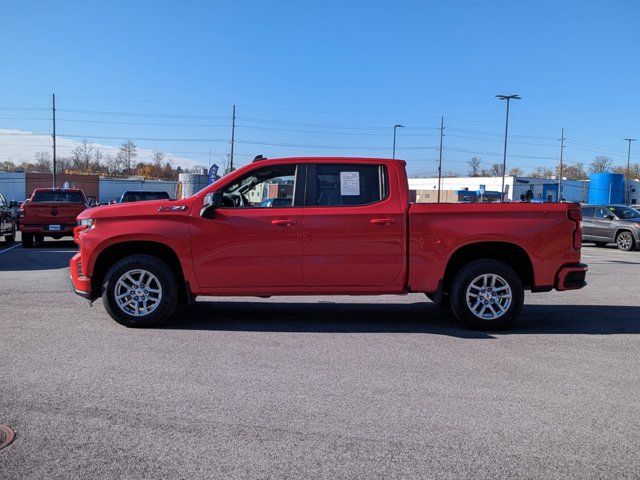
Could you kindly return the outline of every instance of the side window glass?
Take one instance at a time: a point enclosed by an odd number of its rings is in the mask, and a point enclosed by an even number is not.
[[[253,171],[227,187],[223,191],[223,208],[260,208],[293,207],[297,165],[283,165],[267,167]]]
[[[593,218],[595,209],[592,207],[585,207],[582,212],[584,220],[585,219],[587,219],[592,220]]]
[[[315,188],[316,196],[312,204],[318,206],[354,206],[371,204],[383,200],[386,196],[386,180],[384,167],[376,165],[338,164],[316,164]]]
[[[595,217],[597,219],[609,219],[613,217],[612,213],[607,209],[600,207],[596,208]]]

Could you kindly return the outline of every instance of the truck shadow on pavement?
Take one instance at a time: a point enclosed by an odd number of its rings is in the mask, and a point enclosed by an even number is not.
[[[640,333],[640,306],[586,305],[526,305],[519,319],[513,327],[501,332],[484,332],[471,330],[457,322],[449,310],[429,302],[420,302],[411,304],[321,303],[292,303],[200,301],[191,307],[183,310],[163,327],[170,329],[319,333],[417,333],[436,334],[474,339],[488,339],[500,335],[539,334],[582,334],[599,335]]]
[[[46,270],[58,269],[68,267],[70,258],[77,252],[77,245],[72,241],[54,241],[48,242],[44,242],[36,243],[33,248],[24,248],[19,245],[12,249],[3,253],[0,259],[0,271],[23,271]]]

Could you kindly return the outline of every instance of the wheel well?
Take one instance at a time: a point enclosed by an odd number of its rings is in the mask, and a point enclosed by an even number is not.
[[[99,296],[101,292],[104,276],[108,270],[114,263],[127,256],[138,254],[142,254],[154,256],[166,263],[175,274],[178,287],[178,297],[179,303],[188,303],[189,297],[181,265],[178,256],[171,248],[164,244],[156,242],[142,241],[116,243],[110,246],[100,253],[93,268],[92,281],[92,291]]]
[[[614,239],[615,238],[617,240],[618,235],[623,232],[626,232],[631,233],[631,234],[633,238],[633,233],[630,229],[626,228],[620,228],[616,231]]]
[[[499,260],[511,266],[520,278],[525,288],[532,288],[534,284],[533,268],[529,257],[525,250],[514,244],[503,242],[484,242],[467,245],[462,247],[451,256],[447,265],[443,279],[443,292],[448,293],[456,273],[463,267],[472,261],[485,258]]]

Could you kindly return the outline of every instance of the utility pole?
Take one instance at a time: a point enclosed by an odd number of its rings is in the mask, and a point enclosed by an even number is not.
[[[397,128],[404,128],[404,126],[399,124],[395,124],[393,128],[393,143],[392,154],[392,158],[395,159],[396,147],[396,134]]]
[[[506,169],[507,147],[508,132],[509,114],[510,100],[522,99],[519,95],[515,94],[516,95],[496,95],[496,99],[497,98],[501,100],[506,100],[507,104],[506,109],[505,136],[504,143],[503,166],[502,179],[501,202],[504,202],[504,193],[505,181]]]
[[[55,188],[56,184],[56,159],[57,161],[56,152],[56,113],[55,92],[52,95],[52,124],[53,128],[52,132],[53,148],[52,175],[52,187]]]
[[[235,104],[233,105],[232,122],[231,142],[230,159],[230,164],[229,168],[230,172],[229,173],[233,172],[234,168],[233,169],[234,154],[235,132],[236,110],[236,106]]]
[[[563,153],[564,145],[563,143],[565,139],[564,136],[564,130],[562,127],[561,131],[560,146],[560,160],[558,180],[558,202],[562,202],[562,185],[563,165]]]
[[[636,139],[630,138],[625,138],[624,140],[628,142],[628,148],[626,176],[626,182],[630,182],[630,161],[631,147],[631,143],[632,141],[636,141]],[[626,194],[627,190],[628,191],[631,184],[629,183],[627,184],[625,188],[625,201],[627,201],[629,195]]]
[[[439,159],[438,166],[438,184],[437,203],[440,203],[441,195],[441,190],[442,168],[443,145],[444,127],[444,118],[442,115],[441,119],[440,134]]]

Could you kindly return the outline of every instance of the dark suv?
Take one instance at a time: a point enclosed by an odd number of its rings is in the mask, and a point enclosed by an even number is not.
[[[583,222],[582,227],[582,238],[583,242],[593,242],[598,246],[603,246],[615,242],[620,250],[628,251],[636,248],[640,243],[640,211],[624,205],[584,205],[582,208]]]

